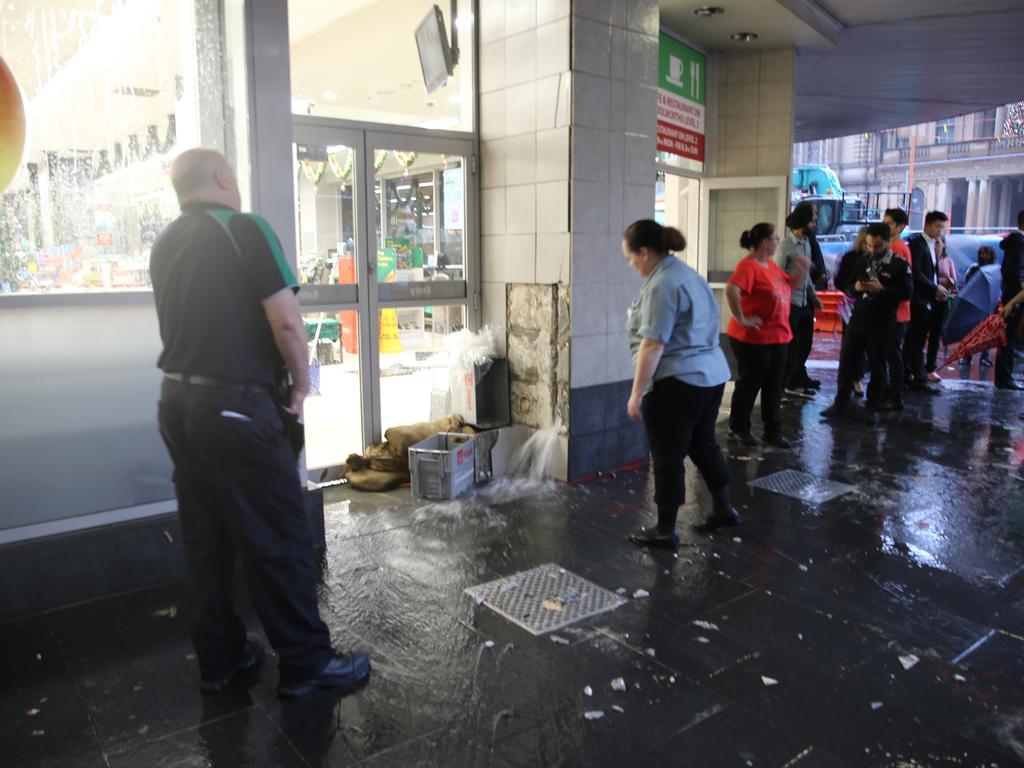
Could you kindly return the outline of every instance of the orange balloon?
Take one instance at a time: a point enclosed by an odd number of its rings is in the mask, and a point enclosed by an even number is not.
[[[0,56],[0,192],[4,191],[11,182],[21,163],[26,137],[26,115],[22,95],[13,74]]]

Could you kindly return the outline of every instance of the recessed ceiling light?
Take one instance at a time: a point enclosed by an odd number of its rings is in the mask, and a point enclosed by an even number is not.
[[[337,97],[336,93],[332,90],[327,90],[322,93],[324,98],[330,101],[336,101]]]
[[[724,8],[717,6],[702,6],[693,10],[693,15],[700,17],[710,17],[720,15],[726,12]]]
[[[759,37],[758,33],[750,32],[741,32],[737,33],[730,34],[730,39],[737,42],[750,42],[755,40]]]

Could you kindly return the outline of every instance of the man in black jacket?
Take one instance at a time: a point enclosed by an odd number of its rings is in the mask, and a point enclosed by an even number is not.
[[[824,419],[840,416],[849,404],[854,382],[860,368],[860,362],[867,352],[871,375],[866,399],[869,407],[878,410],[893,410],[892,404],[883,400],[887,382],[887,363],[894,333],[898,305],[911,295],[911,273],[907,263],[890,250],[891,229],[885,223],[875,223],[868,226],[866,242],[867,253],[847,256],[856,259],[852,270],[842,272],[851,276],[835,286],[857,300],[843,341],[838,376],[838,390],[834,404],[820,414]]]
[[[1005,305],[1020,292],[1024,283],[1024,209],[1017,215],[1017,229],[1001,241],[1000,246],[1004,253],[1001,269],[1002,279],[1002,301]],[[995,386],[1000,389],[1019,390],[1024,388],[1014,382],[1013,375],[1013,364],[1014,360],[1013,339],[997,353],[995,368]]]
[[[938,283],[938,270],[935,242],[943,236],[948,216],[940,211],[932,211],[926,214],[923,231],[909,239],[908,244],[911,252],[913,289],[911,300],[911,317],[906,344],[904,349],[906,373],[910,389],[938,395],[942,390],[928,384],[924,358],[924,349],[931,323],[932,312],[938,302],[944,302],[948,297],[948,291]]]

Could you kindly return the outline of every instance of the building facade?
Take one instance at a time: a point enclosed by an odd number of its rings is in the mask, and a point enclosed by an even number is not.
[[[826,163],[836,170],[845,191],[855,193],[882,192],[885,204],[897,204],[900,195],[914,191],[913,213],[919,218],[924,211],[936,209],[948,212],[951,228],[978,231],[1003,229],[1014,224],[1017,212],[1024,209],[1024,103],[1019,102],[987,110],[901,128],[801,143],[794,146],[793,164]]]

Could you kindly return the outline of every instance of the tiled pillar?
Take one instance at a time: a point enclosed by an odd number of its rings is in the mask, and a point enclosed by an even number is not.
[[[970,179],[968,182],[968,194],[966,212],[966,218],[963,226],[970,228],[977,226],[978,212],[978,201],[979,179]]]
[[[578,478],[647,458],[647,447],[642,428],[629,420],[625,410],[633,375],[625,327],[627,309],[639,291],[640,277],[629,268],[621,252],[621,232],[631,221],[654,216],[659,13],[656,0],[575,0],[572,5],[572,57],[573,99],[571,147],[571,227],[572,249],[571,363],[569,477]]]

